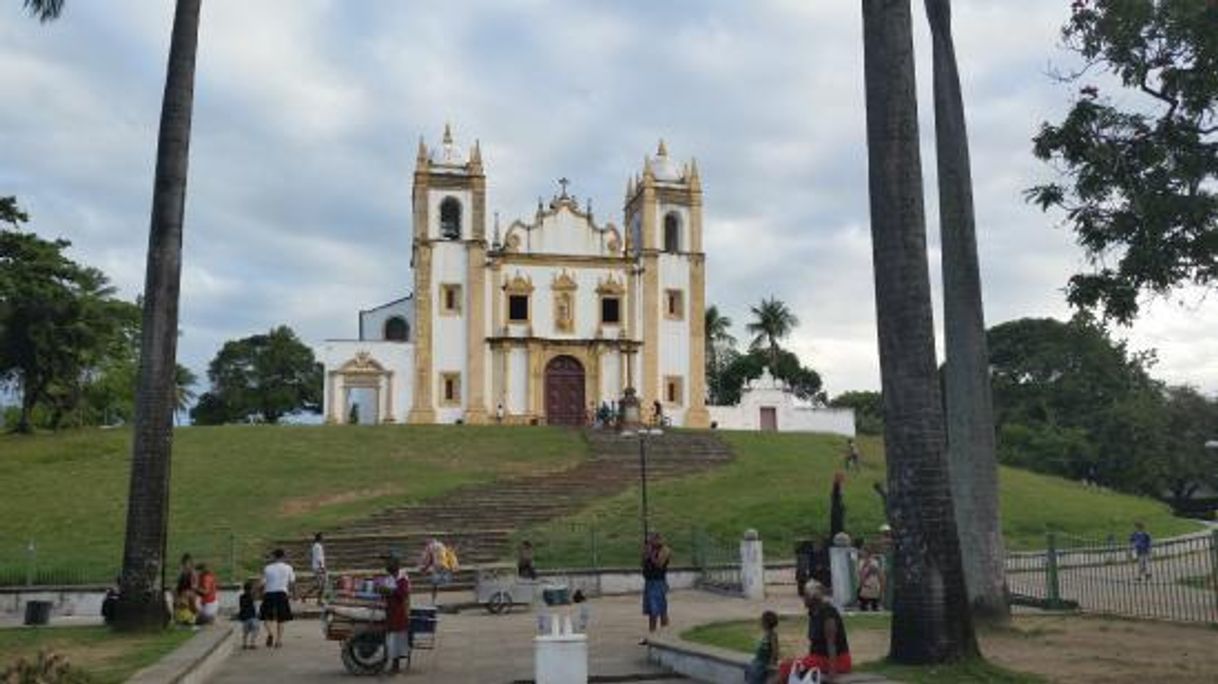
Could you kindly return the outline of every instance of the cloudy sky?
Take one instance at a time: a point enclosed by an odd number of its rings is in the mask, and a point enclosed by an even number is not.
[[[355,311],[402,295],[409,288],[410,182],[418,136],[435,144],[448,121],[462,144],[480,138],[487,168],[490,207],[508,219],[530,216],[539,196],[552,196],[559,176],[573,179],[572,193],[592,199],[598,219],[620,223],[624,183],[663,137],[676,158],[697,157],[704,182],[709,299],[734,319],[741,339],[749,305],[770,294],[788,301],[801,321],[791,346],[824,375],[829,392],[879,387],[868,224],[859,2],[846,0],[601,1],[204,0],[188,199],[181,321],[181,360],[201,372],[223,341],[287,323],[310,342],[356,334]],[[72,240],[74,257],[104,269],[126,296],[135,297],[142,285],[157,125],[173,3],[168,0],[70,0],[63,20],[40,26],[10,0],[0,5],[0,195],[17,194],[38,234]],[[964,0],[956,3],[956,33],[970,126],[987,321],[1068,314],[1060,288],[1083,260],[1060,221],[1024,203],[1021,191],[1052,173],[1031,157],[1029,140],[1040,121],[1061,116],[1071,92],[1046,75],[1071,60],[1058,46],[1058,28],[1067,16],[1069,0]],[[1159,350],[1158,376],[1218,391],[1218,304],[1195,292],[1155,302],[1135,327],[1117,330],[1136,348]],[[915,2],[932,273],[938,270],[928,43],[921,3]]]

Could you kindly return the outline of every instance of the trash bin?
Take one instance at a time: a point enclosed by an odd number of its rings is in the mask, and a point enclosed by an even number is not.
[[[564,585],[556,585],[543,588],[542,597],[544,604],[548,606],[565,605],[572,604],[569,588]]]
[[[51,609],[53,604],[49,601],[32,600],[26,602],[25,606],[24,625],[31,626],[45,625],[49,623]]]

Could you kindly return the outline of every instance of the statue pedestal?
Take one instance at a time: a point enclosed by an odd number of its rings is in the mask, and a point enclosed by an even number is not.
[[[633,387],[627,387],[624,391],[619,406],[620,423],[619,428],[623,431],[636,431],[641,428],[643,424],[639,400]]]

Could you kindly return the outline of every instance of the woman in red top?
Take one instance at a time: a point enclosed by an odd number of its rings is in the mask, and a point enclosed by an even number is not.
[[[209,570],[205,563],[200,563],[196,566],[197,576],[197,589],[200,605],[199,614],[197,620],[198,624],[211,624],[217,619],[219,605],[218,598],[218,582],[215,574]]]
[[[409,579],[400,567],[400,559],[394,554],[385,556],[387,576],[383,580],[379,588],[380,593],[384,596],[386,605],[386,634],[385,641],[387,658],[392,660],[390,673],[400,672],[400,660],[408,655],[409,645],[409,606],[410,584]]]

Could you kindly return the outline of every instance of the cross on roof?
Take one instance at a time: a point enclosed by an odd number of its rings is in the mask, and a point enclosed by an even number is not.
[[[561,187],[561,197],[564,198],[568,197],[567,186],[571,183],[566,177],[562,177],[557,181]]]

